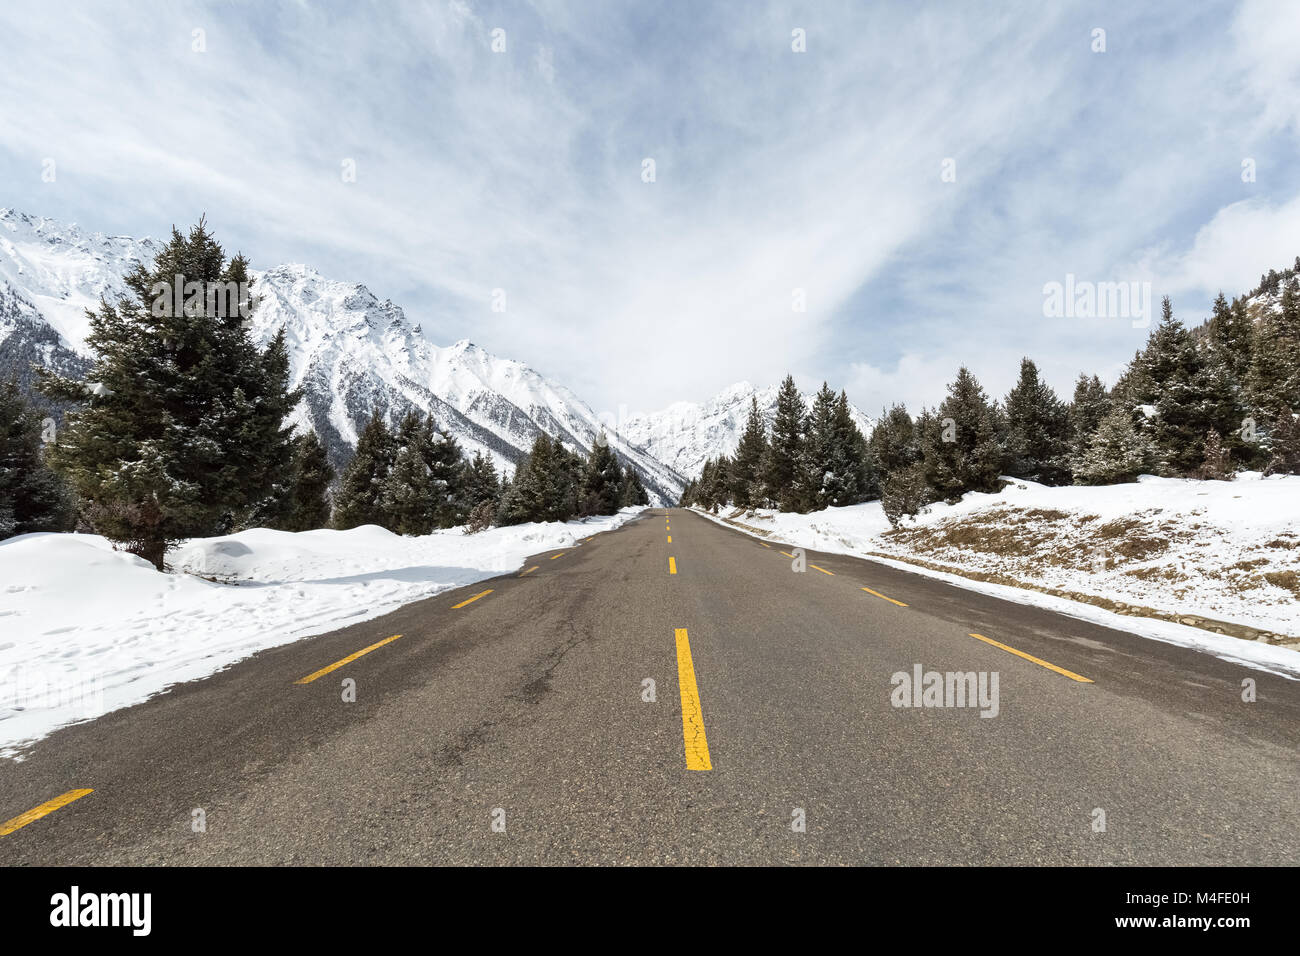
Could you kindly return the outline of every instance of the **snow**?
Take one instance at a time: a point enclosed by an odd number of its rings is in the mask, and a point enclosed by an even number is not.
[[[1300,477],[1244,473],[1231,483],[1143,476],[1137,482],[1097,487],[1048,487],[1020,479],[996,494],[969,493],[956,505],[936,504],[893,534],[878,501],[802,515],[756,510],[735,518],[744,525],[771,532],[767,539],[820,551],[872,557],[886,564],[1017,602],[1050,608],[1074,616],[1300,679],[1300,651],[1156,619],[1118,613],[1086,603],[1004,584],[987,583],[889,558],[924,560],[959,571],[1002,575],[1027,584],[1100,597],[1182,616],[1203,617],[1290,637],[1300,637],[1300,601],[1295,593],[1266,579],[1264,574],[1300,573]],[[988,531],[991,541],[1014,546],[981,548],[971,532]],[[1140,546],[1126,554],[1125,541]]]
[[[630,507],[613,516],[563,523],[529,523],[466,535],[458,528],[419,537],[400,537],[376,526],[295,533],[256,529],[225,537],[192,540],[170,551],[167,561],[177,573],[162,574],[142,559],[116,550],[100,535],[31,534],[0,541],[0,736],[0,756],[12,756],[55,729],[143,701],[177,683],[206,677],[261,650],[375,618],[406,604],[518,568],[527,555],[576,545],[583,539],[633,520],[641,509]]]

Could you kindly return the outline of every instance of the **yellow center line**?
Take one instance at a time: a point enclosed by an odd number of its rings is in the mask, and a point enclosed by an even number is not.
[[[829,571],[814,564],[810,564],[809,566],[825,574],[829,575],[834,576],[834,572]]]
[[[677,570],[674,557],[670,556],[668,560],[669,560],[669,573],[674,575],[677,574]]]
[[[787,552],[781,551],[781,554],[791,558],[795,558],[793,554]]]
[[[688,637],[687,628],[677,628],[675,633],[679,675],[679,686],[682,708],[682,717],[686,764],[688,770],[708,771],[712,768],[702,716],[702,711]]]
[[[494,589],[488,589],[472,596],[464,601],[452,606],[452,609],[460,609],[492,593]]]
[[[763,542],[758,542],[764,547],[769,549],[772,547],[771,546]]]
[[[93,792],[93,789],[75,789],[65,793],[7,821],[0,825],[0,837],[8,835],[81,798]]]
[[[901,607],[907,607],[908,605],[904,603],[888,597],[878,592],[866,587],[862,587],[861,590],[865,591],[889,602]]]
[[[672,543],[672,536],[668,534],[667,539],[667,543]]]
[[[1078,682],[1093,683],[1092,680],[1060,667],[979,634],[971,633],[969,636],[1001,649],[1067,677]]]
[[[538,570],[538,566],[533,566],[528,568],[519,575],[521,577],[526,575],[534,571]]]
[[[563,556],[568,552],[562,552],[555,555],[551,556],[550,560],[554,560]]]
[[[398,639],[403,635],[392,636],[367,647],[339,661],[317,671],[295,682],[300,685],[309,683],[344,666],[361,657],[381,647]]]

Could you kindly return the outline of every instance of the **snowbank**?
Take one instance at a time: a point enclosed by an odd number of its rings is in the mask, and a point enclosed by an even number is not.
[[[193,540],[170,551],[167,560],[177,573],[163,575],[141,558],[115,551],[102,536],[33,533],[0,542],[0,754],[6,757],[59,727],[140,702],[178,682],[205,677],[260,650],[377,617],[407,603],[515,569],[528,554],[572,546],[585,537],[620,526],[642,510],[631,507],[614,516],[567,523],[533,523],[465,535],[457,528],[408,539],[375,526],[293,533],[256,529],[225,537]]]
[[[800,515],[757,510],[735,517],[740,524],[770,532],[770,539],[826,552],[923,560],[943,568],[923,568],[901,561],[888,563],[1022,603],[1033,603],[1153,638],[1194,647],[1230,659],[1300,676],[1300,652],[1261,641],[1249,641],[1167,621],[1127,614],[992,581],[974,581],[960,574],[987,576],[1199,619],[1300,639],[1300,476],[1262,478],[1250,472],[1230,482],[1143,477],[1134,483],[1096,487],[1048,487],[1019,479],[997,494],[970,493],[954,505],[937,504],[897,531],[891,529],[878,502]]]

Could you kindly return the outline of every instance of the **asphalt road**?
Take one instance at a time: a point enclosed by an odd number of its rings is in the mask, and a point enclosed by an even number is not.
[[[378,619],[260,653],[220,674],[48,737],[19,762],[0,761],[0,824],[72,790],[93,791],[0,838],[0,864],[768,864],[1296,864],[1300,859],[1300,684],[1267,673],[857,559],[807,552],[804,572],[781,550],[686,511],[649,510],[641,519],[566,552],[538,555],[517,572],[405,607]],[[997,673],[997,716],[982,717],[980,707],[896,707],[893,674],[923,671]],[[399,633],[395,639],[307,683],[298,681]],[[1242,701],[1244,678],[1257,681],[1257,701]],[[355,681],[355,702],[344,701],[344,680]]]

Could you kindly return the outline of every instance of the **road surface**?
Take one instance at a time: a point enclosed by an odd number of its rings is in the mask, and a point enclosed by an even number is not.
[[[1300,861],[1300,685],[1285,678],[855,558],[807,552],[802,573],[789,546],[770,545],[685,510],[656,510],[566,552],[539,554],[516,572],[404,607],[381,618],[263,652],[214,676],[49,737],[20,762],[0,762],[0,866],[38,864],[1294,864]],[[894,674],[910,674],[931,671],[998,675],[996,708],[901,707]],[[1244,678],[1256,680],[1257,700],[1242,701]]]

